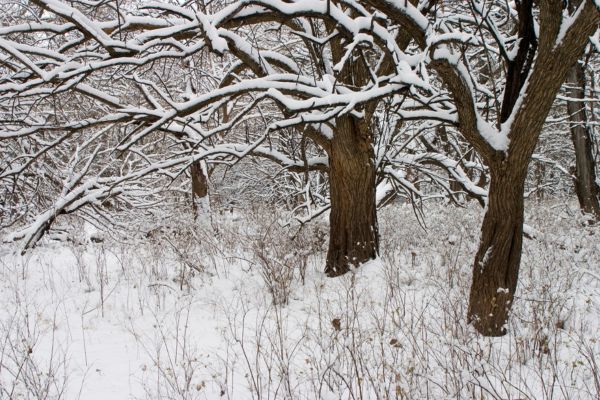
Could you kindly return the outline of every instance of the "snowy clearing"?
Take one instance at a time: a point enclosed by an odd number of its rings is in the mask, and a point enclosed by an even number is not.
[[[67,241],[46,240],[22,257],[15,243],[0,246],[0,366],[0,399],[450,399],[591,399],[600,398],[600,245],[598,228],[581,227],[575,206],[531,203],[527,222],[544,237],[526,241],[517,298],[509,323],[509,334],[499,338],[481,338],[465,321],[472,257],[478,246],[478,225],[483,212],[475,207],[462,209],[430,204],[427,215],[427,232],[419,227],[410,206],[394,206],[381,210],[381,257],[340,278],[326,278],[322,272],[324,264],[325,222],[308,225],[301,231],[280,227],[271,211],[214,215],[213,224],[192,228],[187,214],[126,243],[107,238],[101,242],[83,241],[83,230],[72,228]]]

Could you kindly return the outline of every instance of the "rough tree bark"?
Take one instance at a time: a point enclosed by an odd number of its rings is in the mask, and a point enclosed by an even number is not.
[[[479,332],[490,337],[504,334],[518,278],[522,241],[523,191],[526,172],[545,120],[556,95],[570,68],[581,56],[588,39],[598,28],[600,12],[596,1],[586,0],[565,2],[560,0],[522,0],[514,3],[518,8],[518,52],[513,56],[503,55],[508,65],[500,122],[499,133],[508,137],[507,148],[493,146],[484,139],[487,127],[481,127],[481,118],[470,80],[462,75],[465,70],[458,57],[444,57],[448,52],[444,51],[439,58],[434,56],[429,64],[445,83],[453,97],[457,112],[458,127],[463,135],[478,152],[489,167],[491,176],[488,211],[482,225],[480,246],[473,268],[473,283],[471,291],[468,318]],[[417,8],[405,1],[381,0],[366,0],[367,3],[404,28],[421,48],[429,47],[429,34],[434,31]],[[566,5],[580,7],[568,16],[563,12]],[[430,1],[429,6],[438,5],[438,1]]]
[[[191,165],[190,169],[192,184],[192,205],[196,219],[203,213],[208,212],[210,208],[209,202],[208,179],[206,168],[206,164],[202,161],[196,161]]]
[[[578,62],[569,70],[566,81],[567,85],[567,94],[569,98],[576,99],[575,101],[567,101],[567,108],[569,116],[571,135],[575,151],[575,176],[574,183],[576,192],[582,212],[589,214],[593,217],[595,221],[600,220],[600,189],[596,181],[595,161],[592,152],[592,137],[588,123],[584,100],[585,96],[585,73],[583,65]]]
[[[328,147],[330,191],[330,237],[325,272],[330,278],[347,273],[351,266],[357,266],[377,256],[379,247],[376,200],[376,171],[373,134],[371,124],[376,102],[367,105],[363,111],[364,118],[360,118],[347,114],[336,118],[333,138]],[[356,51],[356,58],[347,60],[336,78],[345,85],[359,87],[369,82],[370,76],[365,56],[361,51]],[[332,57],[334,64],[340,63],[344,56],[346,43],[342,37],[337,37],[332,42]],[[332,33],[336,27],[330,24],[329,29]]]
[[[477,331],[487,336],[498,336],[506,333],[505,325],[509,314],[517,284],[522,247],[524,212],[524,200],[523,196],[524,184],[527,171],[527,163],[518,170],[513,168],[507,169],[499,165],[490,166],[491,176],[488,199],[488,205],[482,226],[480,244],[475,260],[469,302],[468,319]]]
[[[505,325],[508,318],[517,284],[522,247],[524,203],[523,192],[530,156],[528,151],[521,157],[513,157],[514,142],[511,143],[506,154],[493,153],[493,157],[485,156],[490,172],[490,185],[488,195],[488,207],[482,224],[480,242],[473,266],[473,274],[469,300],[468,320],[477,331],[487,336],[500,336],[506,333]],[[519,21],[519,46],[515,57],[508,61],[506,81],[499,122],[504,124],[513,112],[519,98],[522,94],[521,90],[531,71],[538,45],[534,28],[533,9],[533,0],[524,0],[517,4]],[[542,125],[538,127],[533,124],[518,132],[517,142],[521,142],[519,151],[523,152],[525,143],[532,153]]]
[[[331,144],[329,155],[330,169],[330,199],[331,203],[330,220],[330,238],[325,271],[328,276],[337,276],[346,273],[351,265],[356,266],[377,256],[379,247],[376,207],[376,180],[375,158],[371,134],[366,124],[349,115],[336,119],[336,132]]]
[[[528,166],[546,118],[556,95],[572,66],[579,58],[583,52],[586,40],[597,28],[599,12],[591,2],[586,2],[580,17],[557,46],[556,40],[561,24],[561,11],[557,4],[540,4],[540,44],[536,42],[532,19],[533,0],[525,0],[518,4],[520,24],[519,31],[520,43],[517,57],[510,62],[507,77],[505,94],[500,119],[501,124],[513,117],[508,131],[509,145],[506,152],[491,152],[485,156],[491,177],[487,211],[481,229],[481,240],[474,264],[468,312],[468,319],[477,331],[486,336],[500,336],[506,333],[506,325],[514,297],[519,272],[523,232],[523,193]]]

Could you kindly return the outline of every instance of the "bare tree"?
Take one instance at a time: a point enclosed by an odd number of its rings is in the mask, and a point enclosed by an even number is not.
[[[600,14],[594,1],[583,1],[569,13],[562,1],[539,1],[524,0],[512,4],[500,2],[470,1],[465,5],[472,12],[457,15],[453,4],[444,3],[438,10],[436,23],[429,21],[420,10],[425,3],[431,5],[436,2],[424,2],[419,8],[407,2],[369,0],[368,3],[411,32],[419,46],[427,50],[431,60],[429,64],[448,88],[456,107],[456,124],[463,135],[481,155],[489,169],[491,179],[486,213],[483,221],[480,245],[474,263],[468,317],[475,328],[484,335],[503,335],[517,284],[522,245],[524,204],[523,195],[528,166],[544,122],[556,95],[569,70],[582,54],[588,38],[596,32]],[[503,80],[497,82],[503,89],[502,99],[498,104],[497,121],[491,123],[485,120],[486,107],[481,107],[480,97],[487,92],[479,83],[476,70],[470,66],[463,52],[471,46],[481,49],[484,57],[490,45],[508,68]],[[511,20],[518,35],[511,52],[507,45],[511,42],[498,24],[510,27]],[[460,33],[459,28],[470,23],[476,27],[471,36]],[[478,34],[484,30],[488,32],[488,37]]]
[[[113,150],[117,152],[129,152],[149,161],[148,147],[166,133],[174,146],[180,145],[181,151],[170,151],[171,168],[194,165],[197,160],[219,155],[223,159],[236,159],[251,155],[278,162],[290,170],[327,170],[330,178],[331,232],[326,272],[334,277],[377,255],[378,243],[375,196],[375,174],[374,135],[369,124],[380,99],[400,93],[421,83],[392,34],[378,25],[369,26],[366,17],[342,4],[327,2],[291,5],[284,2],[231,3],[210,16],[192,5],[185,7],[157,3],[139,7],[141,15],[130,15],[102,2],[88,2],[71,6],[62,2],[37,0],[32,2],[44,12],[46,18],[9,26],[4,29],[2,47],[9,70],[0,87],[7,110],[10,103],[29,97],[54,99],[62,93],[78,93],[103,106],[94,118],[70,116],[61,121],[26,119],[12,120],[7,137],[33,137],[49,129],[68,133],[118,123],[123,135]],[[191,93],[176,88],[177,83],[164,79],[178,65],[206,51],[231,57],[228,70],[213,91]],[[275,134],[289,132],[291,128],[327,154],[326,158],[289,157],[272,145]],[[251,123],[263,127],[261,131],[254,130],[245,142],[230,136]],[[256,37],[265,31],[273,32],[278,52],[273,50],[266,36]],[[149,162],[145,172],[158,171],[160,163]],[[383,55],[400,63],[378,63]],[[44,38],[36,45],[25,45],[36,36]],[[24,107],[23,115],[31,115],[32,108]],[[96,21],[85,15],[98,16]]]
[[[596,180],[596,165],[593,154],[593,138],[587,114],[585,100],[586,87],[585,68],[579,61],[569,70],[566,81],[567,89],[567,109],[572,140],[575,151],[575,176],[574,181],[575,189],[581,209],[585,213],[591,215],[594,220],[600,219],[600,188]]]
[[[570,68],[583,52],[588,37],[598,31],[599,7],[593,0],[584,0],[571,9],[560,0],[506,2],[494,0],[446,1],[395,1],[389,0],[299,1],[259,0],[221,4],[209,13],[189,2],[182,6],[156,2],[123,10],[101,1],[69,4],[54,0],[33,0],[42,14],[30,13],[27,21],[0,29],[2,58],[6,73],[0,82],[3,111],[11,115],[5,138],[37,138],[42,131],[72,132],[114,124],[120,127],[121,137],[112,150],[131,153],[147,163],[127,176],[138,178],[157,171],[173,175],[201,159],[227,162],[251,155],[277,162],[291,171],[327,171],[330,185],[330,241],[325,272],[334,277],[378,254],[378,235],[376,211],[377,160],[374,118],[383,106],[390,107],[400,121],[433,120],[457,129],[484,161],[491,178],[479,249],[474,263],[468,320],[484,335],[503,335],[516,288],[522,247],[525,180],[531,158],[550,107]],[[211,90],[194,93],[180,89],[184,81],[163,79],[190,59],[207,52],[223,57],[225,72]],[[56,119],[38,117],[39,100],[54,100],[62,94],[76,93],[100,105],[99,112]],[[431,164],[450,169],[453,177],[466,190],[483,198],[484,190],[470,182],[461,166],[430,146],[427,155],[397,153],[396,163]],[[317,151],[312,155],[283,151],[288,133],[300,136],[296,143],[308,143]],[[383,170],[402,181],[390,162]],[[130,178],[107,181],[112,188]],[[23,109],[15,119],[14,103]],[[169,145],[159,145],[166,134]],[[216,79],[208,70],[205,79]]]

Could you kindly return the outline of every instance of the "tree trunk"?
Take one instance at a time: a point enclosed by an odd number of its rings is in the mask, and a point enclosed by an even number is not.
[[[574,183],[576,192],[582,212],[593,215],[595,221],[600,219],[600,189],[596,181],[595,165],[595,161],[592,154],[592,138],[587,118],[584,99],[585,97],[585,75],[584,68],[580,63],[576,63],[569,71],[566,82],[568,86],[567,92],[569,97],[580,101],[567,101],[567,108],[569,116],[571,135],[574,146],[576,159],[575,176]]]
[[[518,279],[522,246],[524,210],[524,202],[523,195],[528,163],[541,129],[541,121],[533,120],[540,123],[539,127],[529,126],[521,131],[520,140],[528,142],[526,148],[520,148],[521,157],[515,156],[508,159],[504,158],[516,150],[510,147],[503,157],[496,153],[488,159],[491,180],[488,195],[488,207],[482,224],[479,248],[475,258],[469,302],[468,320],[478,332],[485,336],[501,336],[507,333],[506,326]],[[525,0],[517,3],[518,17],[519,45],[517,53],[509,62],[506,77],[506,82],[500,115],[500,123],[507,121],[522,94],[521,90],[529,75],[538,45],[535,39],[533,11],[533,0]]]
[[[506,324],[516,288],[518,277],[522,246],[524,209],[523,191],[527,168],[527,164],[518,172],[512,168],[508,170],[504,169],[500,163],[490,167],[491,179],[488,198],[488,208],[482,225],[480,245],[475,259],[469,303],[468,320],[478,332],[486,336],[503,336],[506,332]]]
[[[349,116],[337,118],[336,130],[329,153],[330,169],[330,195],[331,199],[330,224],[330,238],[325,271],[328,276],[337,276],[348,272],[351,265],[356,266],[377,256],[379,248],[377,218],[376,211],[375,158],[371,135],[365,124]]]
[[[536,182],[535,197],[538,203],[541,203],[545,197],[544,180],[546,173],[546,167],[544,163],[540,162],[535,165],[535,178]]]
[[[208,192],[208,177],[206,165],[205,161],[196,161],[191,166],[190,170],[192,182],[192,205],[194,210],[195,218],[198,218],[200,214],[209,212],[210,208]]]

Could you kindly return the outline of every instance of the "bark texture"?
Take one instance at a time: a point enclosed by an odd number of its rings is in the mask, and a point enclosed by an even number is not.
[[[192,182],[192,203],[196,219],[202,211],[209,211],[206,209],[204,210],[200,207],[208,207],[208,177],[206,171],[206,166],[202,165],[203,161],[196,161],[191,165],[190,170]]]
[[[376,184],[375,156],[371,136],[368,128],[365,124],[350,116],[337,118],[336,131],[329,154],[330,166],[330,193],[331,201],[330,224],[330,238],[325,271],[328,276],[337,276],[348,272],[350,266],[356,266],[377,256],[379,248],[376,208]]]
[[[480,246],[475,259],[472,282],[469,301],[468,320],[479,332],[487,336],[503,336],[506,332],[505,324],[508,318],[518,280],[519,269],[522,247],[524,209],[523,186],[525,179],[526,168],[520,172],[516,171],[504,171],[501,167],[491,168],[492,173],[489,191],[489,199],[488,208],[482,225]]]
[[[527,119],[522,119],[524,126],[513,125],[509,136],[517,136],[510,144],[507,153],[492,152],[485,155],[491,178],[488,196],[488,207],[482,224],[479,248],[475,258],[467,319],[477,331],[486,336],[503,336],[506,332],[506,325],[517,286],[522,248],[524,203],[523,194],[529,161],[540,133],[547,112],[536,108],[535,113]],[[532,12],[533,0],[525,0],[517,5],[519,20],[519,47],[516,57],[508,61],[508,68],[503,101],[499,119],[501,123],[506,122],[513,112],[520,112],[515,107],[519,98],[524,95],[521,91],[527,78],[532,71],[534,57],[538,47],[535,37]],[[544,99],[549,108],[556,93],[548,92]]]
[[[595,221],[600,220],[600,190],[596,180],[595,161],[592,152],[592,136],[589,127],[586,113],[584,100],[585,96],[585,74],[583,65],[576,63],[569,71],[566,82],[568,86],[567,90],[569,98],[575,99],[579,101],[567,101],[567,108],[569,116],[571,135],[575,151],[576,160],[574,185],[582,212],[592,215]]]
[[[473,268],[473,286],[471,290],[468,318],[479,332],[485,335],[496,336],[504,333],[518,278],[522,240],[523,204],[523,191],[526,172],[545,120],[556,95],[572,65],[581,57],[588,38],[598,29],[600,11],[593,0],[572,2],[523,0],[515,3],[518,13],[518,51],[515,58],[503,54],[508,66],[502,108],[499,116],[500,122],[511,123],[501,130],[508,133],[509,145],[506,151],[498,151],[485,140],[479,124],[478,109],[471,85],[454,62],[445,57],[435,58],[429,64],[438,74],[452,94],[457,113],[459,130],[489,166],[491,178],[487,212],[482,226],[481,241]],[[406,12],[406,3],[389,0],[367,0],[368,4],[385,14],[413,37],[416,44],[425,49],[428,45],[428,27],[411,17],[413,12]],[[573,13],[566,29],[562,30],[566,25],[564,9],[567,3],[580,6],[578,13]]]
[[[330,277],[338,276],[347,273],[351,266],[357,266],[377,256],[379,248],[376,201],[376,177],[375,156],[373,144],[373,135],[371,127],[372,116],[376,106],[376,101],[364,106],[362,119],[348,114],[336,117],[333,137],[327,149],[329,161],[330,199],[330,237],[325,272]],[[350,87],[362,87],[371,80],[365,54],[361,50],[357,50],[354,57],[348,59],[336,77],[343,84]],[[339,35],[332,42],[332,58],[336,64],[344,58],[346,41]],[[332,32],[337,28],[331,24],[328,28]]]
[[[571,68],[583,53],[586,38],[597,28],[599,13],[588,0],[578,20],[571,27],[559,45],[555,41],[561,25],[561,9],[540,2],[540,42],[521,41],[521,45],[526,45],[537,54],[535,62],[529,64],[530,57],[513,59],[512,63],[520,64],[517,69],[525,68],[528,73],[527,88],[522,87],[525,81],[521,79],[507,80],[507,86],[518,85],[506,91],[517,94],[503,99],[511,105],[503,110],[500,121],[513,117],[508,134],[510,142],[507,152],[489,151],[483,155],[490,170],[491,177],[487,211],[482,225],[480,246],[473,267],[473,278],[468,311],[468,319],[477,331],[486,336],[500,336],[506,334],[506,324],[513,301],[519,274],[523,232],[523,191],[529,163],[545,121],[557,93]],[[523,37],[531,34],[529,24],[521,24],[519,36]],[[522,2],[521,7],[532,7],[532,2]],[[521,9],[518,13],[520,17],[529,13]],[[520,104],[514,99],[521,99]]]

